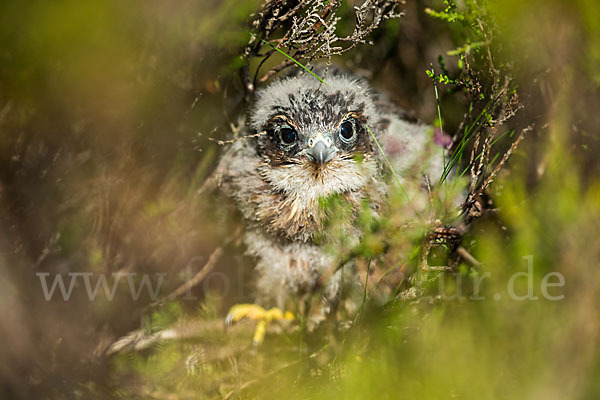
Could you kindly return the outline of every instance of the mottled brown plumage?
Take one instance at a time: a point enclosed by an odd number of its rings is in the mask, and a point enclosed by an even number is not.
[[[289,297],[313,291],[322,272],[331,266],[334,258],[315,243],[315,236],[322,234],[328,215],[322,200],[338,195],[357,212],[362,200],[367,200],[373,213],[379,213],[385,201],[387,189],[385,166],[369,130],[378,138],[402,179],[418,179],[431,168],[441,171],[441,151],[431,158],[431,128],[413,121],[408,121],[376,105],[376,97],[363,81],[348,76],[329,74],[324,85],[309,75],[280,79],[258,93],[257,99],[249,114],[245,133],[254,137],[235,141],[225,152],[219,165],[220,187],[223,194],[233,199],[245,219],[246,229],[244,240],[248,254],[256,258],[256,275],[257,301],[265,306],[284,306]],[[331,280],[325,296],[332,302],[339,296],[341,269]],[[345,230],[351,242],[357,243],[361,233],[349,219]]]

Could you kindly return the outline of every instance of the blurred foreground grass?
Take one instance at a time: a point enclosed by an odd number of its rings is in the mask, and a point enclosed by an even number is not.
[[[127,396],[166,398],[193,398],[200,393],[217,398],[417,398],[421,399],[476,398],[594,399],[599,395],[598,379],[600,355],[598,347],[599,318],[598,309],[600,274],[597,268],[600,252],[600,239],[597,234],[600,221],[600,186],[597,181],[585,188],[578,187],[580,167],[576,161],[565,153],[565,130],[558,123],[549,132],[545,145],[547,168],[535,189],[528,191],[525,177],[514,171],[498,181],[498,220],[503,222],[481,221],[472,254],[482,263],[478,271],[445,277],[442,292],[435,281],[435,297],[425,297],[413,302],[397,301],[384,310],[368,302],[357,324],[333,338],[321,329],[305,338],[295,331],[268,336],[262,349],[253,350],[248,347],[252,329],[220,336],[222,326],[216,326],[214,332],[183,343],[159,345],[146,355],[124,355],[117,359],[117,372],[127,371],[145,382],[141,391],[129,392]],[[556,276],[544,278],[554,271],[564,276],[564,286],[543,288],[543,282],[558,283]],[[482,278],[480,291],[474,292],[468,283]],[[528,273],[517,278],[510,284],[511,277],[518,273]],[[194,313],[186,317],[198,321],[199,316]]]
[[[43,300],[36,272],[167,272],[170,276],[161,293],[168,294],[185,279],[185,265],[195,256],[206,257],[234,227],[220,225],[216,205],[196,192],[214,165],[218,148],[209,138],[222,138],[229,131],[240,96],[236,82],[239,50],[247,39],[245,23],[256,2],[64,1],[58,3],[5,1],[0,6],[0,150],[1,272],[0,385],[2,398],[140,398],[175,399],[208,398],[470,398],[595,399],[600,396],[599,305],[600,220],[599,137],[600,6],[594,1],[510,1],[495,3],[465,1],[479,13],[493,16],[499,26],[495,40],[505,52],[498,69],[512,64],[519,93],[525,106],[518,117],[522,125],[537,124],[488,190],[497,210],[476,222],[463,242],[479,265],[460,264],[459,274],[431,275],[423,297],[379,304],[376,280],[370,281],[363,310],[352,326],[333,331],[327,326],[307,335],[294,328],[269,333],[262,349],[250,349],[252,326],[245,323],[223,333],[222,312],[236,299],[223,295],[223,286],[196,288],[197,302],[171,303],[153,310],[147,297],[136,303],[119,291],[114,301],[89,301],[81,293],[68,302]],[[390,89],[391,96],[429,122],[437,118],[436,100],[427,71],[441,53],[452,71],[460,60],[446,52],[474,42],[478,27],[431,17],[424,9],[443,10],[447,4],[437,1],[419,1],[406,4],[406,17],[390,23],[373,48],[364,47],[339,62],[352,67],[376,70],[374,85]],[[150,333],[177,327],[190,334],[180,341],[160,341],[143,350],[104,358],[98,355],[113,340],[141,326]],[[446,131],[456,129],[469,105],[458,95],[439,85],[441,113]],[[241,261],[228,253],[216,270],[237,279]],[[397,236],[396,248],[414,254],[415,239],[408,234]],[[403,203],[398,199],[388,218],[402,222]],[[552,273],[561,273],[565,286],[550,287],[544,297],[542,282],[560,282]],[[533,299],[521,299],[531,287]],[[515,298],[508,292],[513,281]]]

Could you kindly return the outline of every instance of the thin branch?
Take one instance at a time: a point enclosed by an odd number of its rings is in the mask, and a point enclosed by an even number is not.
[[[213,252],[207,262],[200,271],[196,273],[192,279],[188,280],[183,284],[166,297],[169,300],[173,300],[184,294],[189,292],[192,288],[202,281],[214,268],[218,260],[221,256],[223,251],[221,247],[217,247]]]
[[[492,173],[488,177],[478,190],[473,196],[474,198],[479,196],[491,183],[504,164],[510,156],[516,149],[525,136],[525,134],[533,129],[533,125],[530,125],[522,130],[519,136],[504,155],[502,159],[494,169]]]

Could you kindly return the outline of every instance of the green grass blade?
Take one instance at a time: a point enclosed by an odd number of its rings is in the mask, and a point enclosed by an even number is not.
[[[462,154],[474,131],[475,126],[479,123],[479,121],[488,109],[488,108],[491,103],[491,99],[482,110],[479,114],[476,119],[470,127],[465,127],[465,133],[454,153],[448,163],[444,166],[444,171],[440,180],[440,184],[445,180],[452,169],[456,164],[458,159],[462,159]]]
[[[266,41],[263,38],[262,42],[268,45],[278,52],[280,53],[292,61],[300,67],[302,68],[317,79],[322,83],[327,86],[327,83],[320,77],[310,70],[304,65],[291,56],[280,49],[274,46],[270,43]]]
[[[404,189],[397,174],[396,173],[391,163],[375,136],[372,132],[369,126],[366,126],[366,127],[368,131],[382,155],[384,159],[391,171],[395,179],[403,194],[410,203],[410,199],[407,193]]]
[[[436,101],[438,116],[439,123],[440,135],[444,135],[442,118],[441,115],[441,111],[439,97],[437,86],[434,80],[433,85],[434,83],[434,89],[435,93]],[[446,159],[445,155],[446,153],[446,149],[443,145],[442,147],[441,145],[442,149],[443,164],[445,167],[446,163]],[[440,182],[443,181],[444,173],[446,171],[442,171],[442,175],[440,178]]]

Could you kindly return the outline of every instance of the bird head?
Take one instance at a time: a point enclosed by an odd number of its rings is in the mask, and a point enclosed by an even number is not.
[[[301,76],[281,79],[260,92],[251,116],[251,129],[265,133],[257,139],[257,153],[263,160],[262,174],[271,185],[282,191],[304,190],[304,196],[314,197],[357,190],[364,186],[375,169],[374,144],[366,127],[371,124],[375,125],[378,120],[377,111],[367,86],[357,79],[344,76],[329,76],[325,85],[309,75]]]

